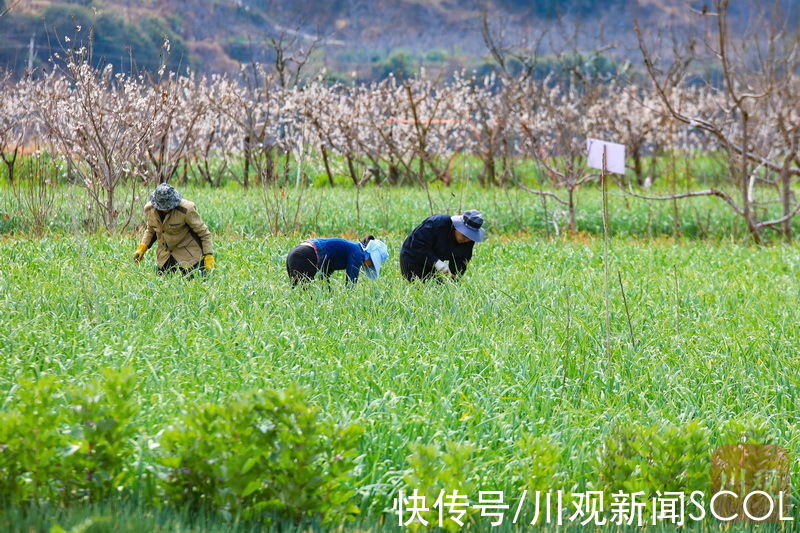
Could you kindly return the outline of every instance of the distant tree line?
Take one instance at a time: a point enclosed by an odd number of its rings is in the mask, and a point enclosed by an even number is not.
[[[105,12],[94,12],[89,6],[91,0],[72,0],[67,3],[49,6],[39,15],[12,12],[6,15],[0,28],[0,66],[20,73],[30,66],[34,68],[47,64],[49,60],[59,61],[61,48],[73,48],[75,44],[82,44],[92,50],[92,62],[97,66],[113,64],[116,71],[127,73],[157,70],[165,60],[168,69],[175,70],[191,66],[188,50],[183,40],[164,18],[145,17],[133,23],[128,23],[119,16]],[[165,54],[164,41],[169,40],[169,54]],[[0,11],[3,5],[6,0],[0,0]]]
[[[497,5],[511,12],[522,12],[531,13],[543,18],[553,18],[566,15],[589,16],[603,10],[623,8],[629,4],[629,0],[496,0]]]

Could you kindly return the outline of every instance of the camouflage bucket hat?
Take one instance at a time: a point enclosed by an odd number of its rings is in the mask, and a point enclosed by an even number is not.
[[[162,183],[157,186],[150,196],[150,201],[157,210],[162,211],[167,211],[173,209],[178,206],[182,198],[175,188],[166,183]]]

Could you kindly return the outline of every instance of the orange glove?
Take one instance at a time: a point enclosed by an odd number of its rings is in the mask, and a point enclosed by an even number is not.
[[[140,243],[137,248],[133,256],[135,263],[139,263],[148,249],[148,248],[145,244],[141,243]]]
[[[208,272],[209,271],[213,270],[215,267],[215,259],[213,255],[209,254],[208,254],[204,256],[204,270]]]

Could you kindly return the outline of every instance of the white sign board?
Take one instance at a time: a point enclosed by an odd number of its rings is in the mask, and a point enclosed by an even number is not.
[[[625,174],[625,145],[588,138],[587,140],[588,162],[589,167],[601,170],[603,170],[603,152],[606,151],[606,159],[605,170],[612,173],[621,174]]]

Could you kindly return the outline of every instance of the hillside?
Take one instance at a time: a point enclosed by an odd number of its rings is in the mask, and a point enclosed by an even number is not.
[[[410,72],[422,66],[431,69],[479,68],[487,55],[480,32],[481,0],[224,0],[17,0],[14,10],[0,20],[0,66],[22,71],[27,65],[40,66],[70,38],[70,44],[86,42],[88,29],[93,28],[95,61],[113,63],[118,70],[156,70],[164,58],[162,46],[165,36],[170,42],[169,65],[173,68],[190,68],[205,72],[235,72],[241,62],[274,60],[268,40],[282,37],[296,49],[306,50],[313,43],[320,45],[308,61],[313,71],[324,66],[332,78],[365,80],[381,77],[389,71]],[[653,25],[680,24],[688,14],[683,0],[490,0],[491,20],[511,36],[549,33],[545,46],[553,47],[562,21],[565,36],[581,23],[583,44],[588,47],[601,28],[606,35],[613,35],[621,54],[631,54],[633,16]],[[734,16],[745,20],[749,2],[735,2]],[[0,4],[11,3],[15,0],[0,0]]]

